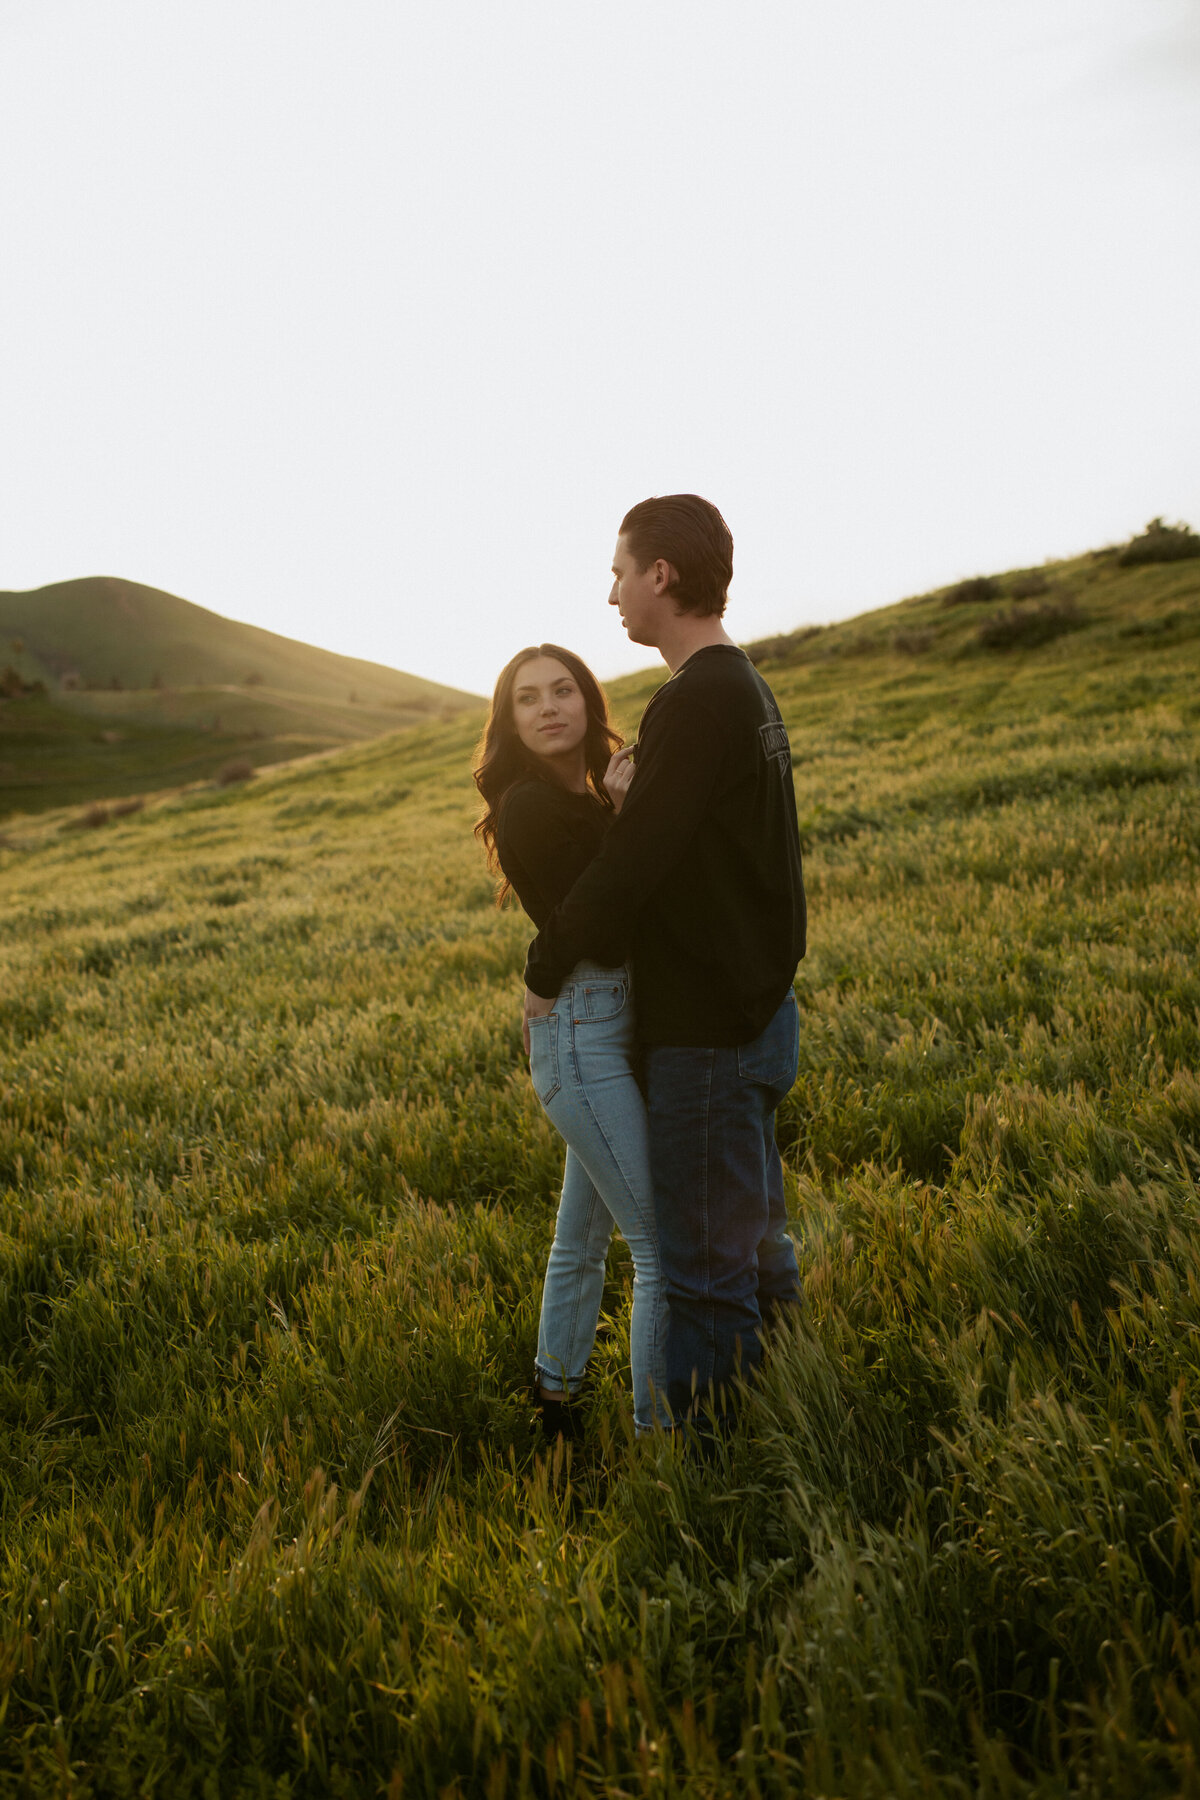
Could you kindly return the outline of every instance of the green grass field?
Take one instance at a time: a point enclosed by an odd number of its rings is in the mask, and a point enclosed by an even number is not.
[[[82,1795],[1156,1795],[1200,1794],[1200,1079],[1200,564],[1123,571],[1105,556],[1059,566],[1011,626],[1011,597],[946,607],[935,595],[777,646],[766,667],[790,726],[810,892],[812,949],[798,976],[802,1070],[779,1121],[808,1302],[713,1469],[631,1438],[626,1391],[628,1263],[614,1249],[583,1450],[541,1456],[526,1397],[561,1153],[527,1086],[517,1024],[526,921],[496,909],[475,844],[469,758],[481,716],[464,714],[224,790],[165,795],[102,831],[68,832],[69,811],[23,819],[2,848],[0,1387],[5,1554],[0,1639],[0,1793]],[[617,712],[630,729],[658,675],[617,684]]]

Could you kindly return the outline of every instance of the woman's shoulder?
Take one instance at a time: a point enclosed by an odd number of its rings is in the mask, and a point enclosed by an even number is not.
[[[543,815],[554,806],[555,794],[548,784],[533,777],[524,777],[511,785],[501,797],[497,807],[497,823],[512,822]]]
[[[589,828],[605,823],[605,809],[593,794],[577,794],[537,777],[526,777],[513,784],[502,797],[497,808],[497,831],[509,834],[533,830],[553,824],[556,829]]]
[[[514,783],[501,797],[496,814],[496,833],[510,837],[536,831],[562,815],[557,790],[548,783],[532,777],[526,777]]]

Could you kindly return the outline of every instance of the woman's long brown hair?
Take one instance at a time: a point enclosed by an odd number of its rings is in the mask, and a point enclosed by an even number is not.
[[[555,782],[542,760],[523,746],[516,730],[513,699],[517,673],[523,665],[538,657],[553,658],[567,669],[583,694],[588,722],[583,747],[590,787],[605,806],[612,804],[602,784],[611,755],[624,741],[610,724],[606,696],[592,672],[576,654],[552,643],[524,648],[507,663],[497,679],[490,711],[476,754],[473,776],[486,808],[474,829],[487,851],[488,866],[502,877],[496,900],[501,903],[512,887],[500,866],[496,848],[496,822],[501,803],[512,785],[529,777]]]

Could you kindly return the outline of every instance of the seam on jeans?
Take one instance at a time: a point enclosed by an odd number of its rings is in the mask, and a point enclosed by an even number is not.
[[[571,1322],[566,1345],[568,1363],[573,1363],[579,1327],[580,1298],[584,1276],[583,1251],[589,1241],[597,1203],[603,1204],[594,1182],[589,1178],[591,1197],[585,1216],[583,1228],[580,1234],[580,1254],[577,1260],[571,1306]]]
[[[653,1207],[653,1194],[649,1195],[650,1209],[648,1214],[639,1201],[634,1187],[614,1144],[593,1104],[587,1085],[580,1072],[576,1050],[576,1032],[573,1020],[570,1026],[570,1059],[577,1092],[588,1115],[607,1151],[620,1178],[641,1226],[643,1242],[651,1247],[655,1261],[655,1273],[661,1277],[662,1270]],[[612,1020],[590,1021],[590,1023],[609,1024]]]
[[[704,1128],[701,1143],[701,1211],[704,1264],[705,1325],[710,1363],[708,1380],[712,1379],[713,1366],[715,1362],[715,1304],[712,1296],[711,1278],[709,1207],[709,1139],[711,1127],[711,1099],[715,1072],[716,1050],[710,1052],[704,1087],[703,1105]],[[706,1389],[709,1382],[705,1381],[702,1386]]]

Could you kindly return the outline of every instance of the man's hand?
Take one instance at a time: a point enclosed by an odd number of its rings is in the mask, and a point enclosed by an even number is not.
[[[524,1001],[522,1021],[522,1033],[524,1049],[527,1056],[530,1052],[530,1042],[529,1021],[533,1018],[545,1017],[552,1011],[555,1001],[543,998],[526,988],[524,992]]]
[[[634,776],[635,768],[633,759],[636,751],[636,744],[631,743],[614,752],[603,778],[603,785],[614,806],[614,810],[619,813]]]

